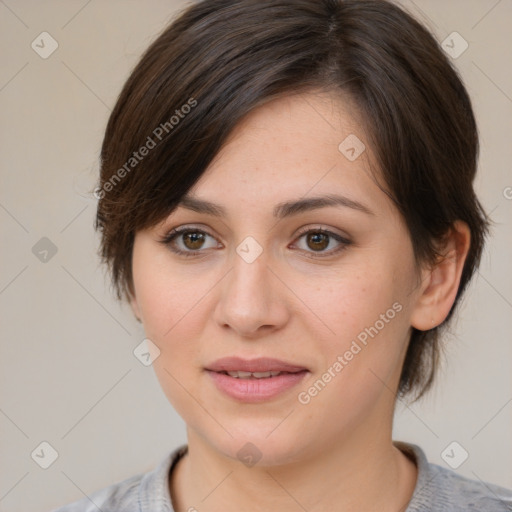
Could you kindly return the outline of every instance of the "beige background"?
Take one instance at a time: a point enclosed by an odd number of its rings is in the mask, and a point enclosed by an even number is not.
[[[118,305],[111,295],[96,256],[97,239],[92,227],[96,201],[92,195],[98,166],[99,149],[106,120],[123,83],[139,56],[183,3],[178,1],[62,0],[0,0],[0,34],[3,51],[0,72],[0,139],[2,160],[0,198],[2,263],[0,267],[1,346],[0,369],[0,413],[1,445],[0,511],[46,511],[152,467],[170,450],[185,441],[184,426],[161,392],[151,367],[144,367],[131,353],[145,335],[126,308]],[[440,454],[454,440],[470,454],[457,471],[465,475],[512,487],[512,343],[512,274],[509,269],[512,256],[512,173],[512,76],[509,57],[512,44],[512,0],[405,0],[401,3],[434,31],[440,42],[456,30],[470,45],[455,61],[473,98],[483,143],[477,189],[484,205],[497,223],[482,264],[448,344],[448,359],[434,391],[422,403],[398,406],[395,437],[422,445],[431,461],[446,466]],[[30,455],[45,440],[58,452],[58,459],[47,469],[40,468]],[[48,31],[60,47],[44,60],[30,46],[42,31]],[[57,253],[42,263],[31,249],[44,236],[57,247]]]

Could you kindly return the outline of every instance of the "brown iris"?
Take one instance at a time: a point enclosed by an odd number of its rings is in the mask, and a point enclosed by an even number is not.
[[[307,236],[307,243],[310,248],[316,251],[318,250],[322,250],[328,247],[329,241],[329,236],[323,233],[309,233]]]
[[[191,250],[196,250],[200,249],[203,244],[206,236],[202,233],[196,232],[188,232],[183,234],[183,241],[186,247]]]

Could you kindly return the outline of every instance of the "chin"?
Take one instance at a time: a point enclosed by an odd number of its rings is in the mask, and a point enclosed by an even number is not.
[[[277,423],[273,422],[273,428],[260,428],[248,425],[238,425],[237,430],[229,429],[233,437],[224,436],[220,439],[207,439],[212,447],[227,457],[237,460],[250,467],[255,464],[260,467],[265,466],[279,466],[298,462],[302,458],[304,451],[304,433],[299,432],[295,434],[283,428],[280,433],[277,429],[268,436]]]

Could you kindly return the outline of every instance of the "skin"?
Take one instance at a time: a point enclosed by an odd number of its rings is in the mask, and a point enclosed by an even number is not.
[[[168,484],[176,512],[231,510],[325,511],[400,510],[412,497],[417,475],[415,464],[392,444],[391,433],[395,396],[411,328],[429,329],[442,322],[453,305],[469,243],[468,226],[458,221],[446,240],[444,260],[434,267],[416,267],[410,237],[404,222],[393,203],[377,185],[369,167],[375,162],[369,147],[352,163],[337,148],[350,133],[365,141],[365,134],[349,101],[326,93],[306,93],[273,100],[246,116],[189,194],[221,205],[227,212],[221,218],[180,207],[155,227],[136,233],[133,256],[133,310],[161,354],[152,364],[164,392],[187,425],[189,452],[178,464]],[[310,372],[298,386],[261,404],[241,403],[219,392],[203,367],[222,357],[236,355],[243,358],[273,357],[306,367]],[[307,405],[299,402],[298,395],[319,379],[365,328],[371,326],[397,302],[402,308]],[[364,204],[372,214],[342,206],[328,206],[278,220],[271,213],[279,202],[337,193]],[[187,258],[160,242],[173,227],[190,226],[208,233],[202,247],[181,236],[174,241],[175,248],[203,251]],[[322,239],[321,250],[298,230],[322,227],[351,241],[342,245],[333,238]],[[251,235],[264,251],[250,264],[235,252],[238,245]],[[262,457],[254,467],[245,467],[236,454],[248,441],[256,445]]]

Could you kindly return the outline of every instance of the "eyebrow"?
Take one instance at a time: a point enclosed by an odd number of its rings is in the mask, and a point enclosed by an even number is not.
[[[340,206],[357,210],[369,215],[376,215],[367,206],[357,201],[341,195],[328,194],[328,195],[305,198],[278,203],[273,210],[273,215],[279,219],[326,207],[336,206]],[[224,207],[215,203],[194,197],[186,194],[178,203],[178,207],[182,207],[193,211],[218,217],[226,216],[226,211]]]

